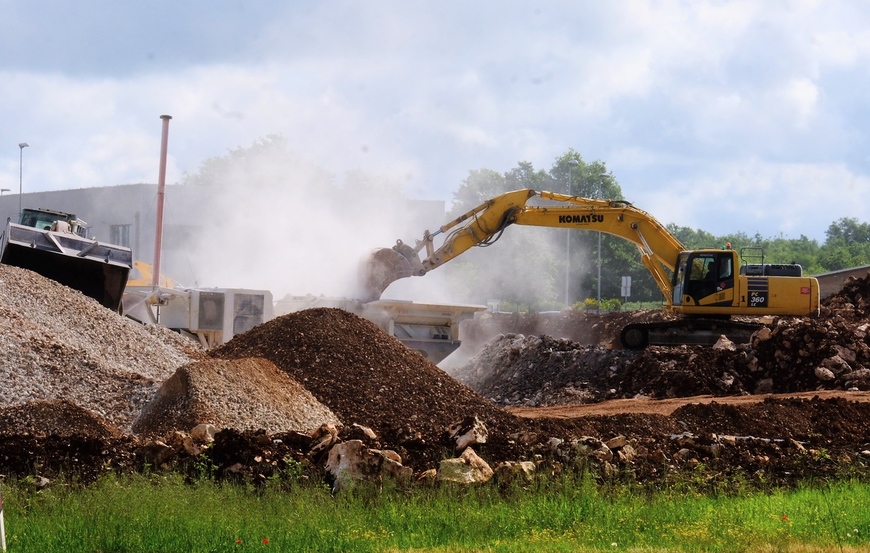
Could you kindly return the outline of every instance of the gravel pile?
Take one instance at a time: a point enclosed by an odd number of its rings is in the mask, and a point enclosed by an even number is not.
[[[41,400],[66,400],[90,410],[123,431],[129,432],[132,422],[146,403],[153,397],[161,383],[172,375],[177,368],[204,355],[196,344],[160,326],[139,324],[107,309],[91,298],[28,270],[0,264],[0,405],[1,409]]]
[[[200,424],[210,424],[219,429],[255,430],[262,429],[270,433],[295,431],[309,433],[323,424],[340,424],[338,418],[325,406],[320,403],[302,386],[268,360],[257,358],[244,358],[231,360],[208,359],[183,366],[162,385],[153,401],[147,405],[133,424],[133,431],[139,434],[162,435],[176,429],[189,430]]]

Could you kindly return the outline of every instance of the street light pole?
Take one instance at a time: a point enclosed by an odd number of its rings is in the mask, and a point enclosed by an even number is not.
[[[23,142],[19,144],[20,151],[19,172],[19,221],[23,211],[22,206],[23,180],[23,150],[25,147],[29,147],[29,143]]]
[[[600,315],[601,307],[601,233],[599,230],[598,235],[598,264],[597,287],[597,311]]]
[[[600,315],[601,307],[601,235],[601,231],[598,231],[598,259],[597,290],[597,311]],[[606,176],[606,173],[602,173],[598,175],[598,193],[599,199],[602,199],[603,193],[601,186],[601,178]]]
[[[570,231],[566,233],[566,260],[565,283],[565,294],[564,301],[566,308],[570,308],[569,298],[570,278],[570,241],[571,235]],[[573,195],[572,190],[572,178],[573,168],[580,164],[577,160],[572,159],[568,161],[569,168],[568,171],[568,194],[569,196]]]

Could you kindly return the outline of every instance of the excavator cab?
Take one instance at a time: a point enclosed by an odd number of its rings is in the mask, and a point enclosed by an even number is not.
[[[719,306],[731,305],[733,301],[735,254],[732,250],[701,250],[681,252],[677,264],[677,269],[674,274],[674,285],[673,305]]]

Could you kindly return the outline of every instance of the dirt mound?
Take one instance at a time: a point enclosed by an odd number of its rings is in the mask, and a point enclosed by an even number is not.
[[[781,439],[792,439],[820,446],[836,442],[862,444],[870,443],[870,405],[839,398],[827,400],[816,398],[810,400],[790,398],[783,399],[768,398],[760,403],[737,407],[714,402],[705,405],[693,404],[678,408],[672,413],[671,418],[677,420],[684,428],[697,433],[711,433]]]
[[[121,436],[120,430],[106,422],[104,418],[67,400],[48,400],[44,401],[33,401],[11,407],[0,409],[0,434],[11,435],[56,436],[66,437],[75,436],[94,438],[112,438]]]
[[[212,359],[195,362],[182,367],[160,387],[155,397],[143,410],[133,424],[133,431],[140,434],[160,435],[176,429],[188,431],[199,424],[211,424],[218,428],[233,428],[241,431],[263,429],[271,433],[295,431],[310,432],[324,423],[339,424],[339,420],[328,408],[317,401],[307,390],[268,360],[259,358],[244,358],[230,360]]]
[[[356,423],[374,429],[383,444],[395,449],[413,466],[430,466],[452,449],[447,436],[448,427],[468,417],[478,416],[493,430],[495,444],[500,439],[506,444],[516,419],[447,375],[419,354],[379,329],[375,324],[343,310],[331,308],[316,308],[289,314],[260,325],[212,351],[212,357],[226,359],[249,357],[262,357],[271,361],[310,391],[319,401],[328,407],[347,425]]]

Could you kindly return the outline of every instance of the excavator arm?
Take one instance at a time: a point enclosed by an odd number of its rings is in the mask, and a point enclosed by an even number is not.
[[[673,272],[679,253],[685,248],[654,217],[624,201],[585,198],[529,189],[522,189],[494,197],[432,232],[426,231],[413,247],[400,241],[391,249],[376,250],[363,272],[364,301],[377,300],[389,284],[400,278],[423,275],[460,255],[472,247],[489,245],[498,239],[507,227],[513,224],[604,232],[628,240],[637,246],[643,263],[651,273],[664,296],[668,306],[672,305],[673,289],[669,272]],[[547,201],[539,205],[527,205],[534,196]],[[436,247],[435,236],[446,235],[440,246]]]

